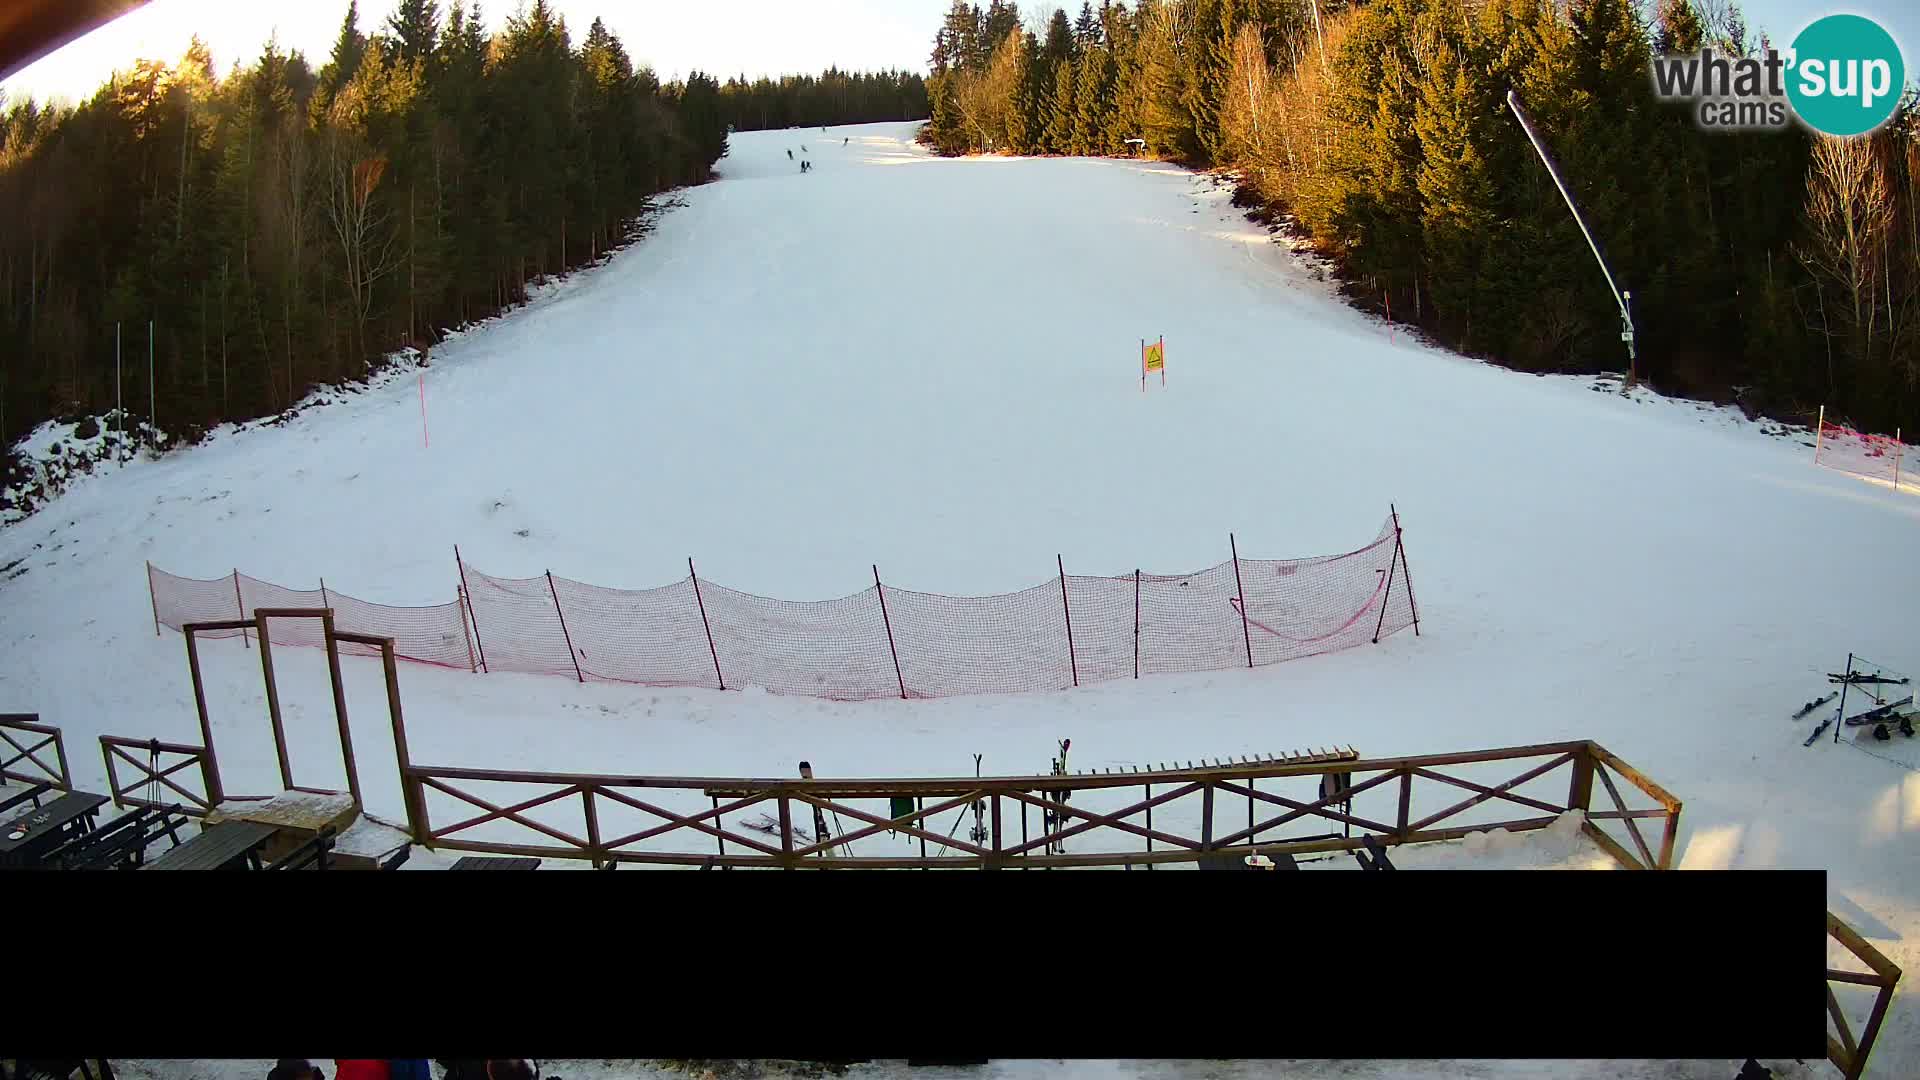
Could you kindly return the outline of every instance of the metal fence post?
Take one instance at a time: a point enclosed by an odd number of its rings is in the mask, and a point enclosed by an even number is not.
[[[1056,559],[1059,570],[1067,639],[1069,648],[1070,670],[1074,687],[1078,687],[1077,664],[1073,639],[1070,610],[1064,570],[1063,557],[1057,553]]]
[[[472,593],[464,571],[464,563],[455,544],[456,563],[461,581],[461,587],[466,599],[466,613],[472,624],[474,643],[477,648],[481,673],[488,673],[488,667],[484,653],[484,644],[477,626],[477,612],[472,601]]]
[[[1134,577],[1134,616],[1133,639],[1133,673],[1135,680],[1139,678],[1140,613],[1140,599],[1141,571],[1137,568]]]
[[[236,567],[233,574],[236,601],[237,619],[244,620],[248,618],[244,605],[244,601],[242,597],[239,579],[239,572]],[[243,648],[247,646],[247,631],[242,628]]]
[[[699,588],[698,578],[694,566],[693,559],[688,557],[689,571],[714,666],[719,690],[725,690],[724,678],[721,671],[710,625]]]
[[[897,651],[884,598],[884,588],[877,573],[877,564],[873,564],[873,570],[877,594],[889,643],[890,653],[896,673],[901,699],[906,700],[908,695],[905,688]]]
[[[159,597],[154,590],[154,565],[151,558],[146,565],[146,597],[154,606],[154,636],[159,636]]]
[[[584,683],[584,677],[580,667],[577,654],[571,644],[570,634],[564,620],[564,614],[557,597],[557,593],[550,570],[545,573],[563,633],[563,637],[568,649],[570,660],[575,668],[577,679],[580,683]]]
[[[1232,533],[1230,533],[1230,549],[1232,553],[1236,584],[1240,602],[1239,606],[1243,625],[1243,639],[1245,644],[1248,667],[1253,668],[1253,660],[1251,652],[1248,609],[1249,604],[1241,578],[1241,574],[1237,554],[1237,544]]]

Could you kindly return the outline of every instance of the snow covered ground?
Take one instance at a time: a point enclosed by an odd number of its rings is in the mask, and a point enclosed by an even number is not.
[[[1369,539],[1392,501],[1403,520],[1424,635],[1262,669],[1117,682],[1053,694],[843,704],[749,692],[672,691],[405,667],[401,676],[416,762],[660,774],[789,775],[803,757],[822,775],[941,775],[1043,771],[1057,739],[1071,736],[1078,768],[1350,744],[1374,757],[1592,737],[1686,800],[1677,859],[1685,869],[1826,868],[1832,908],[1910,973],[1920,973],[1920,743],[1800,746],[1813,721],[1787,721],[1855,651],[1898,670],[1919,670],[1920,497],[1812,466],[1810,448],[1717,408],[1596,390],[1593,380],[1519,375],[1414,343],[1333,299],[1331,286],[1231,207],[1227,189],[1169,166],[1117,160],[934,160],[910,144],[910,124],[735,135],[718,183],[687,191],[645,242],[436,348],[425,382],[432,446],[423,449],[417,382],[397,378],[276,427],[217,435],[201,448],[91,476],[0,539],[0,706],[64,727],[78,782],[102,785],[97,733],[198,740],[180,638],[153,635],[142,562],[196,578],[232,572],[399,605],[444,602],[454,594],[453,545],[485,571],[637,587],[675,580],[693,554],[704,578],[763,595],[816,600],[861,590],[878,562],[890,585],[955,594],[1006,592],[1047,579],[1058,551],[1072,573],[1186,570],[1223,559],[1230,529],[1244,553],[1280,557],[1346,551]],[[222,641],[202,650],[228,788],[264,792],[277,784],[255,653]],[[321,657],[291,648],[275,653],[300,782],[341,785]],[[374,813],[402,816],[375,663],[346,660],[360,769]],[[1889,1016],[1870,1076],[1920,1075],[1920,1010],[1903,991]],[[1169,386],[1140,393],[1137,340],[1166,335]]]

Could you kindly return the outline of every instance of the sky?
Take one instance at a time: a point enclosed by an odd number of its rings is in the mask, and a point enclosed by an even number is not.
[[[577,45],[597,14],[620,38],[630,55],[668,81],[696,69],[721,75],[818,72],[832,66],[853,70],[904,69],[924,71],[934,35],[951,0],[548,0],[564,18]],[[283,48],[303,50],[316,68],[326,60],[345,13],[348,0],[154,0],[149,4],[57,50],[0,84],[10,98],[63,96],[76,102],[90,96],[116,69],[126,70],[139,58],[177,59],[196,32],[208,43],[221,76],[238,60],[252,61],[275,33]],[[397,0],[359,0],[361,32],[376,30],[396,8]],[[497,30],[522,0],[482,0],[489,27]]]
[[[649,64],[667,81],[697,69],[720,75],[817,72],[834,65],[851,70],[895,68],[924,71],[931,41],[950,0],[550,0],[579,41],[595,15],[603,16],[637,62]],[[153,0],[147,5],[41,59],[0,84],[9,97],[85,99],[117,69],[126,70],[139,58],[177,59],[196,31],[209,44],[222,76],[239,60],[252,60],[274,34],[284,48],[301,48],[317,68],[325,60],[345,12],[346,0]],[[1749,26],[1767,29],[1783,43],[1815,17],[1840,11],[1867,15],[1887,27],[1901,45],[1911,80],[1920,68],[1920,5],[1910,0],[1745,0]],[[363,0],[359,8],[363,33],[377,28],[395,8],[397,0]],[[497,0],[483,4],[490,26],[497,29],[521,0]]]

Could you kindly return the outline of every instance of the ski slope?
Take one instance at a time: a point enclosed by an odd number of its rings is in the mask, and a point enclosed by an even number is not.
[[[677,580],[692,554],[703,578],[760,595],[821,600],[866,588],[876,563],[891,586],[952,594],[1007,592],[1050,579],[1058,552],[1071,573],[1183,571],[1224,559],[1231,529],[1243,554],[1280,558],[1347,551],[1369,540],[1392,502],[1402,517],[1424,633],[1256,671],[1142,679],[1042,695],[839,703],[747,692],[672,691],[405,667],[401,673],[414,760],[439,764],[658,774],[788,775],[804,757],[824,776],[964,773],[978,751],[989,774],[1042,772],[1058,738],[1072,737],[1077,768],[1352,744],[1369,757],[1594,738],[1685,800],[1677,861],[1687,869],[1827,868],[1833,908],[1911,974],[1920,976],[1920,743],[1802,746],[1812,723],[1787,720],[1854,651],[1901,671],[1920,670],[1920,498],[1811,466],[1811,450],[1718,409],[1596,390],[1592,380],[1519,375],[1415,343],[1340,303],[1315,271],[1230,207],[1228,189],[1167,165],[1127,161],[934,159],[910,143],[912,124],[736,134],[716,183],[681,192],[646,240],[435,348],[424,381],[431,446],[423,446],[419,382],[405,371],[277,427],[221,432],[199,448],[92,477],[0,537],[0,565],[26,568],[0,585],[0,711],[34,711],[65,730],[78,781],[102,785],[97,733],[198,741],[181,639],[153,634],[142,563],[204,579],[232,572],[394,604],[441,603],[454,596],[453,546],[486,572],[637,588]],[[255,653],[223,641],[202,650],[227,787],[260,792],[278,784]],[[323,661],[313,651],[279,650],[276,660],[301,782],[340,785]],[[375,663],[347,659],[357,752],[372,812],[402,816]],[[1920,1015],[1908,991],[1895,1000],[1869,1076],[1920,1075]],[[1137,342],[1165,335],[1168,385],[1140,391]]]

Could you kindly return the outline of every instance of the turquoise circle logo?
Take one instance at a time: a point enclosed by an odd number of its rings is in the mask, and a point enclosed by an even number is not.
[[[1794,40],[1787,94],[1795,111],[1809,126],[1831,136],[1848,137],[1873,131],[1891,117],[1904,90],[1906,78],[1902,56],[1891,35],[1873,20],[1850,13],[1826,16],[1808,25]]]

